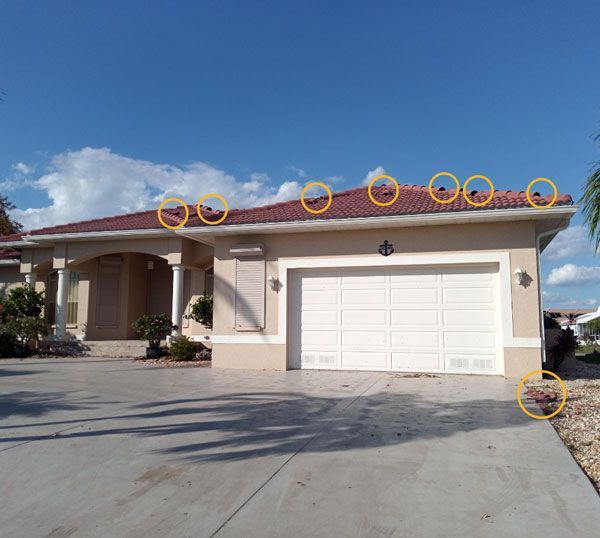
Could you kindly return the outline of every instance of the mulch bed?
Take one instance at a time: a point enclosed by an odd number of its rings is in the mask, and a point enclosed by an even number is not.
[[[146,359],[146,357],[139,357],[133,360],[142,364],[156,366],[172,368],[211,368],[211,360],[201,360],[181,361],[168,356],[155,359]]]

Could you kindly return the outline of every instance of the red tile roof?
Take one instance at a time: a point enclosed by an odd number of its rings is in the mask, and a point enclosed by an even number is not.
[[[491,211],[501,209],[526,208],[530,206],[524,192],[502,191],[495,191],[493,198],[485,207],[475,207],[467,203],[461,193],[453,202],[445,204],[439,203],[432,199],[426,187],[410,185],[401,185],[399,197],[395,203],[385,207],[380,207],[372,203],[368,196],[366,186],[344,191],[333,194],[331,206],[326,212],[317,215],[307,212],[298,200],[251,208],[231,210],[222,225],[265,223],[278,223],[298,221],[405,215],[434,214],[468,211]],[[160,229],[156,209],[146,211],[38,229],[20,235],[32,235],[155,229]],[[180,207],[171,209],[164,209],[162,213],[163,219],[167,224],[178,225],[184,217],[184,207]],[[394,186],[373,187],[373,195],[380,202],[390,201],[395,193]],[[189,206],[190,219],[186,227],[208,226],[197,217],[195,206]],[[469,198],[475,202],[481,202],[489,198],[489,191],[470,191]],[[317,209],[322,208],[327,201],[327,197],[305,199],[308,206]],[[217,220],[223,213],[203,206],[202,213],[207,220]],[[556,206],[572,205],[573,201],[570,195],[562,194],[557,197]],[[452,190],[447,191],[442,188],[433,193],[440,199],[450,199],[456,192]],[[550,202],[550,196],[541,197],[537,192],[531,196],[536,203],[542,205]],[[0,242],[11,241],[6,237],[1,237]]]
[[[16,260],[20,259],[21,255],[21,252],[17,250],[10,248],[0,248],[0,260]]]

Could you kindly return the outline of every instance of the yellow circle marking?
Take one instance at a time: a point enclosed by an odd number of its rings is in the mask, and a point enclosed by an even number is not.
[[[208,225],[217,225],[224,221],[228,214],[229,209],[226,201],[224,197],[217,193],[210,193],[201,197],[196,206],[196,210],[197,214],[201,221]],[[225,209],[222,217],[214,221],[210,221],[204,218],[201,213],[200,208],[202,204],[206,199],[214,197],[220,200],[224,205]]]
[[[187,222],[189,218],[189,209],[187,205],[184,201],[180,199],[175,197],[171,197],[164,200],[160,205],[157,211],[158,219],[162,226],[169,229],[177,229],[183,227]],[[182,205],[185,211],[185,217],[184,221],[179,224],[173,226],[168,224],[164,221],[162,217],[161,212],[164,206],[168,203],[173,201],[177,202]]]
[[[531,181],[528,185],[526,191],[526,196],[529,204],[535,208],[540,209],[545,209],[551,207],[557,201],[558,195],[558,190],[555,184],[549,178],[540,177]],[[540,205],[533,202],[530,194],[531,188],[536,182],[544,182],[549,184],[553,189],[553,197],[549,204],[544,205]]]
[[[463,196],[468,203],[473,206],[478,207],[482,207],[488,204],[493,198],[495,190],[493,182],[487,177],[483,175],[473,175],[467,179],[463,186]],[[466,194],[467,186],[470,181],[476,179],[482,179],[487,182],[490,186],[491,192],[489,196],[485,201],[481,202],[475,202],[470,199]]]
[[[399,186],[397,182],[393,177],[386,175],[380,175],[373,178],[370,182],[368,186],[368,195],[371,201],[376,205],[381,207],[385,207],[391,205],[398,199],[399,195]],[[395,194],[392,200],[388,202],[380,202],[375,199],[372,193],[372,188],[374,183],[380,179],[389,179],[394,183],[396,190]]]
[[[302,205],[307,212],[314,214],[319,214],[323,213],[328,210],[332,202],[332,193],[328,186],[321,182],[314,181],[309,183],[302,189],[300,201]],[[328,196],[328,201],[326,205],[321,209],[316,210],[308,207],[304,199],[306,191],[313,186],[319,186],[323,188],[327,192]]]
[[[447,204],[452,202],[458,197],[460,189],[460,184],[456,176],[450,173],[446,172],[441,172],[436,174],[431,178],[429,182],[428,189],[430,196],[437,202],[443,204]],[[438,198],[433,194],[432,187],[434,180],[441,176],[445,176],[449,177],[454,180],[456,186],[456,190],[455,194],[451,198],[446,200]]]
[[[541,420],[549,419],[557,415],[565,406],[567,398],[567,391],[566,386],[562,379],[559,376],[552,372],[547,370],[536,370],[527,374],[520,380],[517,391],[517,401],[522,411],[531,418]],[[552,413],[548,415],[537,415],[533,414],[526,409],[522,403],[521,398],[521,393],[525,380],[534,375],[540,374],[541,372],[552,376],[558,381],[561,387],[563,395],[562,401],[559,407]]]

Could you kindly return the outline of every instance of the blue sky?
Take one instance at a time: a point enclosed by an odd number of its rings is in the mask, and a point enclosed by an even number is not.
[[[179,194],[192,203],[211,188],[227,195],[231,205],[245,205],[294,198],[305,181],[325,178],[336,190],[355,186],[380,167],[403,183],[424,184],[436,171],[449,170],[462,179],[476,173],[487,174],[499,189],[523,190],[531,179],[544,175],[578,199],[589,168],[600,156],[592,135],[600,130],[600,74],[597,41],[598,2],[337,2],[69,2],[4,1],[0,26],[0,87],[6,92],[0,106],[0,192],[9,196],[19,208],[14,215],[30,228],[156,206],[160,196]],[[600,297],[600,267],[577,215],[572,228],[557,241],[543,261],[547,306],[596,306]]]

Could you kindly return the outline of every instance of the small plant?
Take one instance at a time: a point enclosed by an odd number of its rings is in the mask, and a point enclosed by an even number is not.
[[[550,348],[549,352],[552,358],[552,370],[557,370],[568,355],[576,350],[579,344],[578,340],[573,331],[569,327],[560,333],[555,344]]]
[[[203,294],[192,305],[190,314],[186,317],[199,323],[212,330],[213,320],[213,298],[211,295]]]
[[[170,348],[170,352],[171,356],[177,360],[184,361],[189,361],[194,359],[196,354],[196,346],[194,342],[185,336],[179,336],[176,340],[172,342]]]
[[[160,348],[160,341],[165,338],[174,330],[178,327],[172,323],[170,315],[166,314],[162,314],[148,315],[146,314],[134,321],[131,326],[137,337],[142,340],[148,340],[150,348],[156,349]]]

